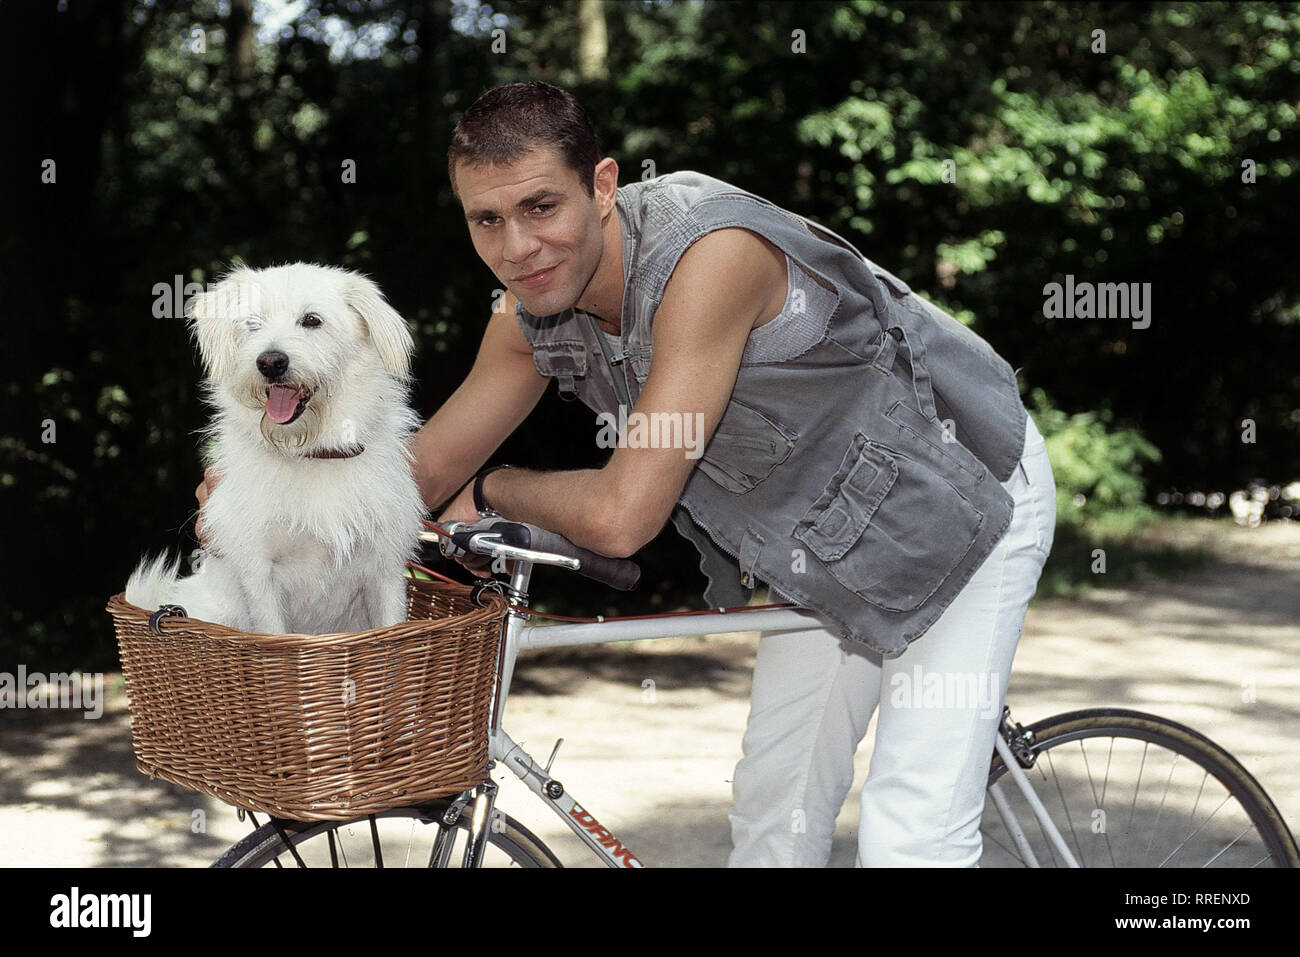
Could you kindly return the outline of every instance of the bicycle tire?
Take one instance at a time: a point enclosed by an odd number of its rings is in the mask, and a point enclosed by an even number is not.
[[[1144,741],[1143,765],[1151,743],[1186,758],[1215,780],[1235,799],[1259,836],[1259,841],[1274,867],[1300,867],[1300,849],[1273,801],[1250,772],[1231,754],[1204,735],[1180,723],[1150,714],[1124,709],[1103,708],[1074,711],[1051,716],[1025,728],[1033,737],[1034,768],[1041,768],[1037,758],[1063,746],[1093,738],[1111,737],[1111,755],[1116,740]],[[990,787],[1005,775],[1007,770],[999,753],[993,753],[988,782]],[[1082,864],[1082,846],[1071,821],[1070,834],[1061,829],[1068,843],[1072,835],[1077,856]],[[991,798],[986,803],[984,821],[998,813]],[[1132,801],[1135,807],[1142,777],[1140,770]],[[1095,784],[1089,769],[1089,783],[1093,785],[1092,804],[1097,804]],[[1172,866],[1208,866],[1192,864],[1188,858]],[[1061,794],[1061,804],[1069,813],[1065,795]],[[1030,811],[1029,819],[1035,827],[1039,825]],[[1007,851],[1023,865],[1017,852]],[[1012,784],[1003,791],[1019,791]],[[1177,858],[1181,845],[1170,855]],[[1055,854],[1045,842],[1054,863]],[[1170,780],[1177,761],[1170,766]],[[980,831],[988,838],[984,823]],[[1086,762],[1086,749],[1080,744]],[[1102,804],[1106,795],[1103,784]]]
[[[285,845],[282,831],[296,851],[305,843],[348,827],[371,827],[372,819],[409,818],[435,827],[451,801],[440,799],[416,806],[400,807],[347,821],[322,821],[304,822],[276,819],[266,822],[224,852],[210,867],[215,868],[249,868],[262,867],[274,862],[276,866],[304,866],[300,854],[296,857]],[[505,853],[512,863],[529,868],[559,868],[564,866],[550,849],[528,829],[500,810],[493,809],[494,822],[488,833],[488,845]],[[455,826],[468,834],[473,811],[472,804],[459,817]],[[335,859],[334,842],[329,840],[331,859]],[[460,854],[452,854],[451,863],[458,863]],[[378,858],[382,867],[382,851]]]

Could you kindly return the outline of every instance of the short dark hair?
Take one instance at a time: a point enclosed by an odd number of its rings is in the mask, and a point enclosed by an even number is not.
[[[455,166],[462,162],[474,167],[509,164],[539,147],[552,147],[559,153],[567,166],[575,172],[590,197],[594,195],[594,170],[601,157],[598,139],[586,113],[572,93],[548,84],[534,81],[503,84],[485,92],[467,109],[454,130],[448,152],[448,173],[454,195],[459,196],[455,180]]]

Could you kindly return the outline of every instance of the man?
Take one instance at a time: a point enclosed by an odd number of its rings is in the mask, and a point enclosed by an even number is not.
[[[444,520],[477,520],[474,475],[538,402],[550,378],[598,412],[671,416],[700,425],[702,456],[680,444],[622,442],[600,469],[549,472],[498,468],[481,475],[478,503],[508,518],[536,523],[602,555],[630,557],[670,520],[700,551],[712,606],[743,604],[758,581],[826,618],[832,628],[764,635],[759,643],[749,720],[734,781],[732,866],[822,866],[829,857],[834,822],[852,782],[854,752],[878,703],[882,708],[871,769],[861,795],[858,865],[977,865],[986,772],[1014,650],[1053,534],[1055,491],[1043,443],[1020,401],[1012,371],[987,344],[831,233],[729,184],[690,172],[618,187],[618,165],[601,154],[589,121],[571,94],[531,82],[492,89],[467,110],[453,136],[448,170],[476,251],[508,291],[487,325],[475,363],[464,382],[412,440],[422,494]],[[934,697],[898,684],[968,677],[986,694]]]

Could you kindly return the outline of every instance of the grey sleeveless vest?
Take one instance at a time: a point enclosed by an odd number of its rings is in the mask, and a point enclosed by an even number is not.
[[[540,373],[557,379],[562,396],[576,396],[594,411],[617,415],[620,390],[634,403],[652,367],[652,319],[682,252],[710,230],[740,226],[763,236],[813,273],[835,294],[833,308],[814,317],[823,333],[810,349],[792,358],[770,362],[742,362],[729,405],[678,499],[673,525],[699,549],[710,607],[742,606],[761,580],[837,625],[841,634],[893,658],[933,624],[994,548],[1010,523],[1013,500],[1002,486],[1022,457],[1026,416],[1012,368],[979,336],[927,301],[836,234],[735,186],[686,170],[618,189],[625,287],[621,352],[609,357],[589,317],[572,309],[541,318],[518,306],[516,312]],[[610,366],[627,387],[616,391]]]

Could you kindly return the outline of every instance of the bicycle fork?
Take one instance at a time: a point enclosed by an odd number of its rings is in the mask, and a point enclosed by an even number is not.
[[[477,790],[469,834],[462,863],[462,868],[481,868],[498,788],[497,784],[489,778]],[[446,868],[450,858],[458,820],[470,801],[474,791],[464,791],[450,803],[438,821],[439,831],[430,856],[429,868]]]

